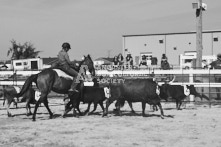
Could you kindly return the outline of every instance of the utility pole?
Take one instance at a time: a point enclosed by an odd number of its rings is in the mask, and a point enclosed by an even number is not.
[[[198,0],[198,8],[196,10],[196,51],[197,55],[196,62],[196,68],[201,68],[202,66],[202,52],[203,48],[202,43],[202,9],[203,11],[202,4],[202,0]]]

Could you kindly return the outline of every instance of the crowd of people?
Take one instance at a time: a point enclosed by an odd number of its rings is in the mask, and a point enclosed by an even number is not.
[[[119,54],[115,56],[114,55],[113,61],[113,65],[118,66],[120,66],[125,65],[126,67],[134,65],[133,64],[133,59],[130,53],[129,52],[125,58],[124,58],[122,54],[121,53]]]
[[[124,58],[122,54],[120,52],[118,55],[114,56],[113,61],[113,65],[116,66],[123,66],[121,65],[128,66],[133,66],[133,56],[132,58],[131,53],[127,53],[126,57]],[[146,68],[149,66],[147,65],[157,65],[157,59],[158,58],[149,56],[143,55],[142,56],[140,60],[139,67],[143,67],[142,66]],[[165,69],[170,69],[170,66],[167,58],[165,54],[162,54],[161,63],[161,69],[167,70]]]

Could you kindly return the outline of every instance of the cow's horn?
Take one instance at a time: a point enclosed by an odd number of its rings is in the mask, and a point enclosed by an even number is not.
[[[173,79],[169,82],[167,83],[172,84],[173,83],[175,79],[175,75],[173,75]]]

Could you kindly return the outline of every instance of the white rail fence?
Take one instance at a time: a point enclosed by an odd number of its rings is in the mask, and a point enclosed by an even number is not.
[[[147,69],[143,70],[115,70],[111,71],[105,70],[97,70],[96,73],[99,77],[101,75],[111,77],[147,77],[153,74],[157,77],[161,77],[164,75],[173,75],[177,76],[179,75],[180,77],[184,76],[188,78],[188,81],[180,81],[176,82],[176,81],[171,84],[175,85],[194,85],[197,87],[221,87],[221,83],[214,82],[216,81],[211,82],[210,78],[214,78],[214,76],[220,75],[220,79],[221,77],[221,70],[219,69],[215,69],[211,70],[207,69],[201,69],[193,70],[195,69],[184,70],[180,69],[166,70],[162,70]],[[15,71],[17,72],[11,71],[0,71],[0,78],[3,80],[0,80],[0,85],[23,85],[25,81],[18,81],[14,80],[17,78],[10,78],[9,80],[9,77],[16,74],[18,76],[28,76],[39,73],[41,71]],[[204,77],[208,77],[206,81],[197,82],[194,82],[194,77],[198,77],[199,75]]]

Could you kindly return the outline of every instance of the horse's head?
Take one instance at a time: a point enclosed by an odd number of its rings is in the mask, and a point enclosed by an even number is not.
[[[84,58],[81,63],[81,65],[86,65],[88,69],[92,76],[95,76],[95,70],[93,62],[90,56],[91,55],[86,55],[88,56],[84,56]]]

